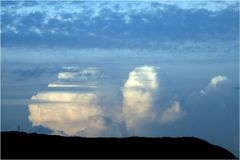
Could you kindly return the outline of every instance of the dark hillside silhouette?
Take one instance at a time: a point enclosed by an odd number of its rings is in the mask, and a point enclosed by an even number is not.
[[[162,138],[148,138],[140,137],[118,138],[93,138],[71,137],[67,137],[48,135],[37,134],[35,133],[29,134],[21,132],[1,132],[1,141],[2,145],[1,158],[202,158],[231,159],[235,158],[233,154],[223,148],[209,143],[203,140],[193,137],[169,138],[166,137]]]

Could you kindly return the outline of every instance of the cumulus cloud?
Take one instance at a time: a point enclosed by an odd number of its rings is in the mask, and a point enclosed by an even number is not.
[[[177,101],[175,101],[172,106],[171,106],[165,110],[162,114],[160,118],[160,123],[165,124],[173,122],[177,119],[180,118],[180,117],[185,115],[185,111],[181,111],[180,103]]]
[[[29,105],[29,110],[30,114],[28,118],[32,123],[33,126],[43,126],[52,130],[56,134],[61,134],[63,133],[70,136],[74,135],[91,137],[102,136],[122,136],[126,133],[122,123],[117,121],[107,114],[103,107],[98,104],[98,96],[94,93],[84,93],[62,92],[46,92],[44,93],[39,93],[32,96],[31,101]]]
[[[219,83],[224,81],[228,79],[227,78],[226,76],[219,75],[214,77],[211,79],[211,81],[209,85],[213,87],[216,87]]]
[[[63,134],[72,136],[73,135],[92,137],[101,136],[123,136],[127,134],[126,128],[123,121],[120,117],[119,107],[112,107],[111,111],[104,106],[100,105],[100,98],[99,92],[96,92],[96,90],[85,91],[81,91],[80,87],[95,88],[98,86],[94,85],[90,85],[88,81],[91,81],[93,77],[98,76],[96,68],[90,68],[92,67],[84,68],[72,66],[66,66],[62,68],[62,72],[58,73],[58,82],[49,83],[48,87],[53,88],[59,88],[57,91],[51,91],[41,92],[36,94],[32,96],[29,106],[29,113],[30,111],[29,119],[33,126],[43,126],[52,130],[54,134]],[[58,90],[62,88],[79,88],[74,90],[76,91],[70,90],[66,91],[66,89],[62,91]],[[119,113],[118,117],[113,117],[115,111]]]
[[[159,123],[160,118],[160,124],[167,124],[173,122],[185,114],[181,109],[179,102],[175,101],[173,105],[168,107],[164,109],[158,104],[154,103],[156,94],[159,87],[156,68],[152,66],[141,66],[143,67],[138,67],[129,73],[128,79],[124,85],[123,90],[123,113],[125,117],[125,121],[129,131],[135,132],[139,127],[143,123],[147,122],[154,123]],[[161,109],[162,111],[157,110],[157,107]]]
[[[209,89],[217,87],[219,84],[227,80],[227,77],[226,76],[218,75],[219,76],[214,76],[210,81],[208,85],[208,86],[201,90],[200,89],[200,94],[205,95],[203,94],[207,94],[206,93]]]
[[[156,93],[159,88],[159,85],[157,75],[157,68],[152,66],[142,66],[136,68],[130,72],[127,80],[122,88],[123,100],[122,105],[115,103],[112,107],[104,106],[107,104],[104,100],[101,92],[91,90],[87,92],[79,91],[47,91],[38,93],[32,96],[29,106],[29,113],[30,111],[29,119],[32,123],[33,126],[43,126],[52,130],[55,134],[59,134],[63,133],[67,135],[90,136],[125,136],[132,132],[137,135],[139,130],[144,130],[144,123],[154,123],[160,125],[172,123],[185,114],[181,109],[179,102],[175,101],[171,106],[163,107],[155,104]],[[85,85],[80,83],[76,84],[68,81],[66,82],[50,83],[47,87],[58,88],[56,87],[62,88],[66,87],[75,88],[84,86]],[[79,68],[71,67],[65,67],[64,69],[72,72],[76,71],[79,75],[74,75],[66,78],[71,78],[80,77],[86,74],[95,73],[95,70],[91,70],[84,68],[79,71]],[[160,110],[156,109],[158,106]]]
[[[140,120],[144,118],[151,118],[151,109],[153,101],[153,95],[156,90],[158,87],[157,78],[157,74],[154,67],[150,66],[142,66],[144,67],[139,67],[135,68],[132,72],[129,73],[129,75],[128,79],[124,85],[123,90],[123,111],[125,118],[126,124],[129,129],[134,129],[134,128],[139,121]]]
[[[97,136],[99,132],[106,130],[106,125],[104,121],[103,113],[101,108],[92,102],[96,101],[96,95],[92,94],[76,93],[62,93],[54,92],[52,93],[40,93],[32,97],[32,100],[45,101],[45,103],[33,103],[29,104],[29,112],[30,110],[29,120],[32,122],[33,126],[37,126],[41,125],[51,129],[56,133],[60,133],[63,132],[68,135],[75,135],[78,133],[85,132],[86,136]]]

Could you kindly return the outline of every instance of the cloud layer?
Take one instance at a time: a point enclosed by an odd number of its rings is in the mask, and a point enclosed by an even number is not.
[[[157,47],[160,41],[165,41],[188,40],[199,41],[212,39],[237,40],[236,34],[239,26],[235,23],[238,19],[238,1],[213,1],[209,2],[203,1],[189,1],[185,2],[179,1],[163,1],[149,2],[151,1],[131,2],[127,1],[121,2],[110,1],[104,2],[63,1],[57,3],[53,1],[40,1],[30,2],[4,1],[2,4],[2,28],[1,32],[3,41],[2,45],[7,46],[17,45],[21,46],[32,45],[80,47],[80,48],[97,47],[107,47],[105,48],[118,47]]]

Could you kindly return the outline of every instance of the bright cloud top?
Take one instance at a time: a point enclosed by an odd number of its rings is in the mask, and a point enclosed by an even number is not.
[[[219,84],[227,80],[227,77],[226,76],[218,75],[219,76],[214,76],[210,81],[207,87],[206,86],[204,90],[203,88],[200,92],[200,94],[204,94],[202,95],[206,94],[206,93],[209,89],[217,87]]]

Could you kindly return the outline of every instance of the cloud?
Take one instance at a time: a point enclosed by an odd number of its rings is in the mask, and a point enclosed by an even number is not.
[[[175,101],[173,105],[169,106],[164,109],[163,106],[158,106],[160,105],[155,103],[155,98],[158,88],[159,90],[159,85],[157,75],[157,71],[155,67],[151,66],[143,66],[141,67],[137,67],[129,73],[129,76],[123,87],[123,113],[125,117],[125,121],[129,131],[137,133],[136,132],[140,127],[144,128],[147,122],[152,123],[158,124],[160,118],[160,124],[168,124],[173,122],[181,117],[185,114],[181,109],[179,102]]]
[[[97,88],[97,86],[93,85],[86,85],[74,84],[70,84],[56,83],[51,83],[47,86],[50,88],[83,88],[81,87],[90,88]]]
[[[91,101],[92,100],[96,99],[96,95],[92,93],[87,93],[69,92],[42,92],[32,96],[31,100],[43,102],[76,102],[87,103]]]
[[[67,70],[73,70],[74,71],[82,69],[81,67],[75,66],[63,66],[62,69]]]
[[[4,28],[5,29],[1,32],[11,32],[15,34],[18,34],[19,32],[15,26],[6,25]]]
[[[200,94],[205,95],[203,94],[207,94],[206,93],[205,89],[201,89],[203,90],[200,90]]]
[[[129,75],[128,79],[125,84],[124,87],[128,89],[139,89],[154,90],[158,89],[157,75],[156,68],[151,66],[143,66],[141,67],[136,67],[133,71],[129,73]]]
[[[176,39],[180,36],[185,36],[186,40],[194,37],[206,35],[213,31],[222,35],[224,30],[228,33],[236,33],[239,27],[234,23],[237,19],[236,12],[232,8],[238,8],[238,1],[215,1],[211,2],[201,1],[189,1],[185,2],[179,1],[143,1],[139,2],[121,1],[78,2],[65,1],[58,3],[44,1],[40,1],[36,3],[32,3],[12,2],[11,5],[6,1],[2,3],[2,33],[9,35],[18,37],[16,41],[21,44],[22,39],[29,39],[27,43],[31,46],[30,42],[39,45],[39,42],[51,46],[60,41],[60,46],[69,44],[68,38],[73,40],[70,42],[78,46],[80,42],[84,46],[88,45],[94,48],[101,44],[105,46],[109,46],[108,39],[114,45],[116,42],[114,37],[122,37],[122,33],[126,32],[131,33],[126,37],[133,40],[135,44],[140,39],[148,38],[148,40],[142,40],[140,46],[150,40],[158,39],[154,41],[157,42],[164,37]],[[157,32],[160,30],[166,30],[167,33],[174,30],[177,34],[165,34],[165,32]],[[204,18],[204,24],[192,21],[192,16],[196,19],[203,23],[202,18]],[[226,14],[224,9],[228,9],[233,12]],[[122,44],[125,39],[121,39],[118,43]],[[186,28],[194,28],[192,32]],[[145,35],[139,37],[139,32]],[[199,25],[205,25],[205,29]],[[58,39],[52,42],[52,38]],[[192,35],[190,38],[185,35]],[[217,30],[214,26],[219,26]],[[103,28],[108,28],[105,32]],[[30,40],[34,37],[35,41]],[[9,45],[13,42],[10,40]],[[121,46],[127,45],[128,42]],[[220,27],[224,24],[225,27]],[[152,28],[150,32],[149,27]],[[134,46],[132,44],[128,46]],[[93,39],[95,39],[93,44]]]
[[[61,68],[65,71],[62,71],[58,73],[58,80],[55,82],[49,84],[48,87],[51,88],[97,88],[97,81],[99,81],[103,76],[98,72],[96,68],[83,68],[71,66],[65,66]]]
[[[180,103],[177,101],[175,101],[172,106],[171,106],[165,110],[162,114],[160,118],[160,122],[161,124],[165,124],[173,122],[179,118],[185,115],[186,113],[185,111],[181,111]]]
[[[199,0],[195,1],[189,0],[184,1],[180,0],[177,0],[173,1],[163,1],[159,3],[169,5],[174,5],[181,9],[186,10],[202,10],[200,9],[206,10],[212,12],[218,12],[234,5],[237,5],[237,1],[226,1],[228,0],[222,1],[211,1]]]
[[[131,22],[131,17],[127,15],[126,14],[123,18],[125,24],[126,23],[127,24]]]
[[[153,95],[156,90],[158,87],[157,78],[157,74],[154,67],[150,66],[144,66],[142,67],[138,67],[129,73],[129,75],[128,79],[124,85],[123,90],[123,111],[125,118],[126,124],[129,129],[134,129],[134,128],[139,121],[144,118],[148,118],[147,119],[151,118],[151,112],[153,100]]]
[[[78,134],[82,132],[88,132],[83,135],[88,136],[98,136],[99,132],[106,130],[106,125],[104,121],[102,110],[99,106],[93,105],[91,104],[95,97],[87,97],[91,99],[86,99],[86,96],[82,94],[77,96],[77,97],[82,99],[77,100],[78,103],[69,101],[66,103],[62,103],[61,97],[58,98],[58,102],[49,103],[53,100],[48,93],[49,102],[41,103],[33,103],[29,105],[29,113],[30,111],[29,120],[32,122],[33,126],[37,126],[41,125],[45,127],[49,128],[55,132],[55,133],[59,133],[63,132],[67,135],[74,135]],[[51,95],[51,96],[58,97],[59,93],[53,93],[57,95]],[[71,97],[71,95],[64,94],[67,97]],[[80,100],[84,100],[81,103]],[[35,100],[37,98],[32,98]],[[38,97],[40,96],[35,96]],[[46,101],[46,96],[45,99]]]
[[[90,85],[88,81],[91,81],[93,76],[98,76],[97,72],[95,68],[84,68],[72,66],[64,66],[60,75],[58,72],[58,82],[51,83],[47,86],[53,89],[55,88],[59,88],[57,91],[51,91],[41,92],[36,94],[32,96],[29,105],[29,110],[30,114],[28,118],[34,127],[43,126],[52,130],[54,134],[58,134],[84,136],[90,137],[107,136],[122,136],[127,135],[126,127],[124,126],[124,122],[121,118],[121,112],[119,112],[119,107],[114,106],[110,109],[105,106],[101,105],[101,94],[95,90],[85,91],[79,89],[80,87],[95,88],[98,86],[94,85]],[[58,90],[62,88],[72,88],[67,91],[64,89],[63,91]],[[117,112],[119,116],[114,116]],[[73,91],[74,88],[78,88]]]
[[[58,79],[61,80],[89,80],[91,78],[95,78],[97,73],[97,70],[94,68],[88,68],[84,69],[81,69],[77,71],[73,71],[61,72],[58,73]]]
[[[41,35],[44,33],[44,30],[41,29],[36,27],[31,27],[30,30],[31,32]]]
[[[215,88],[216,87],[221,83],[227,80],[227,77],[226,76],[218,75],[219,76],[215,76],[212,78],[211,79],[208,85],[208,86],[201,90],[200,89],[200,94],[205,95],[203,94],[207,94],[205,93],[212,88]]]
[[[157,67],[149,66],[136,67],[136,68],[130,72],[127,80],[122,88],[123,100],[122,104],[120,103],[111,103],[110,108],[106,96],[110,97],[110,102],[112,98],[109,92],[105,93],[100,93],[104,90],[98,91],[94,90],[86,91],[77,90],[79,91],[47,91],[38,93],[32,96],[29,105],[29,113],[30,111],[29,119],[32,123],[33,126],[43,126],[52,130],[56,134],[60,134],[84,136],[125,136],[131,133],[137,134],[144,130],[146,126],[145,123],[161,125],[172,123],[184,115],[185,112],[181,110],[179,102],[175,101],[171,106],[165,107],[155,103],[156,98],[156,94],[159,88],[157,73]],[[69,73],[78,73],[67,77],[69,79],[85,76],[87,74],[95,74],[95,68],[94,70],[87,68],[70,67],[66,66],[62,70],[68,70]],[[85,85],[81,80],[76,84],[71,81],[61,82],[49,83],[48,87],[55,88],[62,88],[66,87],[73,88],[83,87]]]
[[[211,79],[211,81],[209,85],[213,87],[216,87],[219,83],[224,81],[228,79],[227,78],[226,76],[219,75],[214,77]]]
[[[125,132],[124,128],[121,128],[122,124],[109,117],[102,106],[98,105],[98,101],[96,93],[83,93],[61,92],[46,92],[44,93],[39,93],[32,96],[31,101],[29,105],[29,110],[30,114],[28,118],[32,123],[33,126],[43,126],[52,130],[55,134],[59,134],[63,133],[70,136],[74,135],[91,137],[102,136],[123,136]]]

